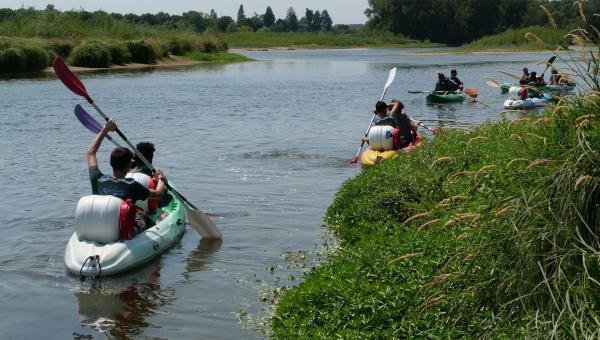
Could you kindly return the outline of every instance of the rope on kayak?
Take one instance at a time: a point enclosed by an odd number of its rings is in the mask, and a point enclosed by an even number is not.
[[[83,280],[84,276],[82,272],[88,260],[91,260],[91,263],[95,261],[95,263],[97,263],[99,270],[98,275],[96,276],[100,277],[101,275],[102,270],[100,260],[100,256],[98,255],[94,255],[87,257],[80,269],[80,276]]]

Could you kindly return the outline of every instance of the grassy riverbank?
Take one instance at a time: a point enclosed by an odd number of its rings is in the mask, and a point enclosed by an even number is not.
[[[276,32],[237,32],[226,34],[222,37],[230,48],[258,49],[279,48],[341,48],[364,47],[439,47],[445,45],[426,42],[414,41],[401,36],[397,36],[391,33],[372,33],[368,32],[348,34],[318,33]]]
[[[553,51],[558,46],[568,47],[569,41],[564,37],[566,32],[554,29],[551,27],[533,26],[520,29],[511,29],[499,34],[487,36],[460,47],[456,52],[459,53],[466,53],[492,51],[508,52]]]
[[[427,141],[418,151],[378,166],[344,183],[327,213],[326,223],[336,234],[342,246],[341,250],[324,265],[312,271],[303,283],[289,291],[279,303],[272,325],[277,338],[414,338],[547,337],[571,337],[598,336],[598,321],[600,281],[600,223],[598,205],[600,201],[600,96],[592,94],[539,116],[487,124],[471,131],[450,131],[438,134],[434,141]]]
[[[25,9],[12,12],[11,16],[0,18],[0,73],[7,77],[13,74],[41,72],[48,67],[55,56],[64,57],[71,65],[86,68],[111,68],[114,64],[120,69],[127,69],[129,64],[161,65],[159,67],[169,67],[178,63],[169,62],[169,56],[186,56],[198,62],[227,63],[248,59],[228,53],[228,46],[219,35],[214,33],[196,33],[187,28],[172,28],[130,22],[121,16],[102,12],[67,11],[61,12],[49,6],[46,10]],[[140,65],[132,65],[137,69]]]

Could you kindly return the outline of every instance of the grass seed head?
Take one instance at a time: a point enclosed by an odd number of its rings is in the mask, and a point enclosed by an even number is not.
[[[404,221],[403,224],[406,224],[410,222],[419,218],[420,218],[432,215],[431,214],[431,212],[423,212],[425,213],[420,213],[413,216]]]
[[[587,182],[588,182],[593,179],[593,177],[588,175],[583,175],[578,178],[575,184],[575,190],[578,190],[581,185]]]

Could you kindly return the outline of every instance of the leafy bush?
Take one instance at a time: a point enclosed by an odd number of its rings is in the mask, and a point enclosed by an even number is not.
[[[40,46],[32,45],[23,45],[21,48],[26,58],[26,64],[25,68],[27,72],[35,71],[39,71],[49,66],[50,60],[50,56],[45,49]]]
[[[167,43],[167,47],[169,52],[174,55],[183,55],[187,53],[192,52],[194,49],[194,43],[191,39],[173,38]]]
[[[147,40],[148,44],[150,44],[154,50],[156,54],[157,58],[165,58],[169,57],[169,50],[167,44],[162,41],[163,40],[153,38]]]
[[[105,44],[97,41],[88,41],[81,44],[74,49],[71,55],[71,63],[76,66],[96,68],[105,68],[111,66],[111,55],[109,50]]]
[[[23,49],[11,47],[4,50],[0,51],[0,73],[12,73],[23,72],[26,64],[25,55],[22,50]]]
[[[72,41],[60,39],[49,39],[46,44],[47,49],[55,55],[64,58],[68,58],[73,49],[75,44]]]
[[[132,56],[128,49],[126,44],[122,42],[110,42],[106,44],[109,51],[111,58],[112,64],[122,65],[131,62]]]
[[[149,64],[153,64],[156,62],[157,56],[156,52],[152,46],[148,43],[143,40],[139,40],[137,41],[130,41],[126,42],[127,48],[131,55],[131,61],[137,63]]]
[[[48,66],[50,59],[49,54],[39,45],[37,41],[22,39],[18,39],[0,38],[0,73],[36,72],[42,70]]]

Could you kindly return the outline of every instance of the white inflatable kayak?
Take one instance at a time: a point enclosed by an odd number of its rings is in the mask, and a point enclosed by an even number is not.
[[[542,107],[548,104],[550,101],[546,96],[543,98],[529,98],[524,100],[518,99],[507,99],[504,103],[504,109],[528,109],[538,107]]]
[[[154,221],[166,211],[168,215],[152,227],[128,240],[118,240],[119,231],[118,220],[116,235],[114,231],[114,226],[98,227],[98,223],[110,225],[114,225],[114,221],[109,221],[114,214],[106,211],[112,209],[110,206],[114,200],[123,201],[111,196],[87,196],[81,199],[76,212],[76,223],[83,224],[82,220],[94,218],[98,221],[88,224],[96,224],[83,231],[78,225],[68,242],[65,253],[64,261],[68,271],[74,274],[84,276],[106,276],[120,273],[141,265],[151,260],[168,249],[180,238],[184,231],[187,217],[185,204],[172,194],[173,199],[166,207],[158,208],[155,214],[149,216]],[[92,208],[84,201],[96,200],[96,206],[103,206],[99,208]],[[94,214],[102,217],[87,217]],[[89,239],[102,240],[100,243]],[[117,219],[120,212],[117,211]],[[96,213],[90,211],[95,209]],[[105,232],[103,228],[110,231]]]

